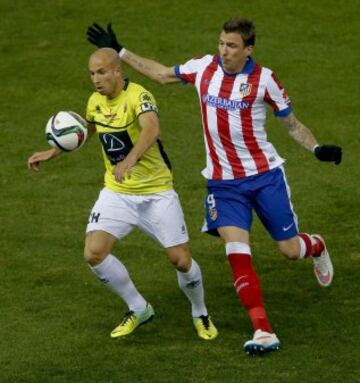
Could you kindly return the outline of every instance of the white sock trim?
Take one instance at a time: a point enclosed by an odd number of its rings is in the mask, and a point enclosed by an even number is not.
[[[182,272],[178,270],[175,271],[181,275],[181,276],[187,280],[190,280],[200,272],[200,276],[201,275],[201,271],[199,266],[195,260],[193,258],[191,261],[191,265],[188,271],[186,272]]]
[[[110,264],[111,264],[112,260],[115,257],[111,254],[108,254],[103,260],[102,262],[94,266],[89,265],[91,269],[101,272],[105,271]]]
[[[123,47],[118,54],[120,58],[122,58],[126,52],[126,49]]]
[[[302,237],[298,236],[297,236],[299,240],[300,248],[300,252],[299,259],[303,259],[305,257],[306,251],[306,246],[305,242]]]
[[[236,253],[237,254],[247,254],[251,255],[251,250],[249,244],[242,242],[227,242],[225,246],[226,254],[227,255]]]

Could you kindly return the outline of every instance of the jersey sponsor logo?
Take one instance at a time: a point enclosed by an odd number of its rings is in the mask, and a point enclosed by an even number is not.
[[[109,134],[105,133],[103,137],[104,142],[107,146],[107,151],[109,152],[120,151],[124,149],[125,147],[125,145],[123,141],[122,141],[114,135],[113,134]]]
[[[252,88],[252,84],[245,83],[241,83],[239,89],[240,95],[241,97],[245,97],[249,95],[250,95]]]
[[[112,111],[110,107],[110,109],[109,112],[106,114],[104,114],[104,117],[108,119],[114,119],[117,115],[117,109],[116,111]]]
[[[234,100],[224,98],[207,94],[202,97],[202,101],[208,105],[214,107],[221,109],[229,110],[248,109],[250,105],[250,103],[246,101]]]
[[[133,144],[129,135],[127,131],[121,131],[123,132],[103,133],[99,133],[99,137],[102,144],[105,152],[110,162],[114,165],[119,162],[125,159],[125,158],[132,148]]]
[[[116,113],[114,114],[104,114],[104,117],[108,119],[111,119],[115,118],[117,114]]]

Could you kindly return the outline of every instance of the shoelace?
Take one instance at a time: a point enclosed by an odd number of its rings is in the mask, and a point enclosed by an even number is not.
[[[123,320],[121,324],[121,325],[125,325],[129,320],[132,320],[132,317],[134,313],[134,311],[128,311],[125,315]]]
[[[207,331],[209,328],[209,320],[208,316],[206,316],[202,315],[201,317],[200,315],[201,322],[202,320],[203,325]]]

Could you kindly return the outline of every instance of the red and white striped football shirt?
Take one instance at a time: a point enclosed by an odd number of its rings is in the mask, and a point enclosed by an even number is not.
[[[287,116],[291,111],[290,101],[286,93],[271,70],[257,64],[249,57],[246,64],[241,73],[233,74],[228,74],[223,70],[220,57],[216,55],[207,55],[201,58],[194,58],[184,64],[175,67],[175,74],[185,83],[190,83],[196,86],[200,101],[206,151],[206,168],[201,172],[206,179],[222,180],[237,179],[261,173],[279,166],[285,161],[278,154],[273,145],[268,141],[265,126],[267,104],[271,106],[277,116]]]

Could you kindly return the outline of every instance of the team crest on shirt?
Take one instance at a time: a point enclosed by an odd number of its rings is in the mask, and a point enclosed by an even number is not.
[[[146,92],[142,92],[139,97],[140,101],[140,102],[144,103],[142,102],[151,102],[152,100],[150,95]]]
[[[250,95],[252,88],[252,84],[245,83],[241,83],[239,88],[239,92],[241,97],[246,97],[246,96]]]

